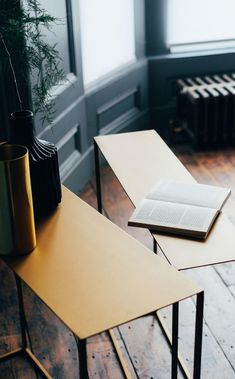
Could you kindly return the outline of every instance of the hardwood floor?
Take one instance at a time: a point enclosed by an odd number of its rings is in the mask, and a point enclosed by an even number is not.
[[[223,264],[186,271],[184,272],[205,289],[205,309],[202,372],[202,378],[225,379],[235,378],[235,262]],[[25,307],[28,323],[29,341],[36,355],[55,379],[74,379],[79,378],[78,371],[79,366],[76,343],[73,335],[31,291],[24,286],[24,297]],[[170,352],[154,315],[151,315],[115,328],[115,333],[118,339],[126,361],[133,378],[150,379],[164,379],[170,377]],[[174,149],[179,158],[199,182],[229,186],[232,190],[232,195],[225,206],[224,211],[235,225],[235,149],[221,151],[194,153],[186,145]],[[9,269],[0,261],[1,284],[0,289],[0,353],[10,350],[20,345],[19,324],[14,278]],[[103,198],[105,213],[110,219],[152,249],[152,239],[148,231],[141,229],[127,227],[127,220],[133,209],[123,190],[109,168],[105,166],[102,170],[102,178]],[[88,363],[90,378],[102,378],[120,379],[124,378],[121,368],[107,333],[103,333],[87,340]],[[192,368],[193,328],[194,306],[191,299],[183,302],[180,308],[180,349],[189,368]],[[25,359],[15,358],[10,361],[0,364],[0,379],[22,378],[27,379],[39,378]],[[88,184],[81,195],[84,200],[96,208],[94,177]],[[170,322],[170,309],[166,309],[162,314],[166,322]]]

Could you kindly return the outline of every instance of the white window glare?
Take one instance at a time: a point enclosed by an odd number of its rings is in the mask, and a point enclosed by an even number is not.
[[[228,47],[235,46],[235,24],[234,20],[235,10],[235,0],[167,0],[167,19],[166,42],[168,47],[172,47],[174,50],[174,46],[192,44],[192,47],[188,50],[184,45],[183,49],[184,51],[195,50],[199,48],[208,48],[208,43],[218,41],[221,46],[226,47],[226,45],[223,46],[223,42],[227,40]]]
[[[80,0],[81,40],[82,38],[82,56],[84,83],[86,85],[123,65],[135,61],[135,47],[134,24],[134,0]]]

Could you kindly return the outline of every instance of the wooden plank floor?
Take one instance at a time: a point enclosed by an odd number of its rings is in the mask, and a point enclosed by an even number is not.
[[[235,378],[235,263],[229,263],[186,271],[184,272],[205,289],[205,312],[202,369],[202,378],[225,379]],[[36,355],[55,379],[71,379],[79,378],[78,371],[79,366],[76,343],[73,335],[32,293],[28,288],[24,287],[24,300],[28,323],[29,341]],[[155,315],[151,315],[115,328],[115,334],[118,339],[131,374],[133,378],[150,379],[161,379],[170,378],[170,352],[156,320]],[[179,158],[199,182],[229,186],[232,190],[232,195],[225,207],[225,212],[235,225],[235,149],[221,151],[201,153],[194,153],[186,146],[182,146],[175,151]],[[10,350],[20,345],[19,322],[17,307],[17,299],[13,275],[0,259],[0,353]],[[103,196],[105,213],[110,219],[152,249],[152,240],[149,233],[143,229],[131,228],[127,227],[127,220],[133,209],[124,192],[109,168],[105,166],[102,171]],[[122,379],[124,377],[107,332],[88,339],[88,362],[90,378],[101,378]],[[192,369],[193,330],[194,320],[194,306],[191,299],[183,302],[180,308],[180,348],[188,367]],[[0,379],[22,378],[27,379],[40,378],[25,360],[21,358],[16,358],[0,364]],[[96,208],[94,177],[88,184],[81,195],[84,200]],[[162,314],[166,322],[170,322],[170,309],[166,309]]]

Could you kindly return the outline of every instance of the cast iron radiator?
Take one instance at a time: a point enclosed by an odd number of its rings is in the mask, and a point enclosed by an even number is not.
[[[182,79],[177,80],[176,112],[178,121],[179,121],[196,148],[202,149],[229,146],[235,146],[235,73],[230,74],[216,75]]]

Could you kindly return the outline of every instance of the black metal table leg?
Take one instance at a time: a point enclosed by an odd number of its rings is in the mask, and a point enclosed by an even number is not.
[[[94,141],[94,145],[95,163],[95,171],[96,181],[97,199],[97,208],[99,213],[102,213],[102,201],[101,188],[100,171],[99,153],[99,149],[97,144],[95,140]]]
[[[89,377],[87,365],[87,361],[86,344],[86,339],[81,340],[74,334],[75,339],[77,346],[78,349],[79,363],[80,379],[89,379]]]
[[[172,305],[172,356],[171,375],[172,379],[176,379],[177,378],[178,368],[178,340],[179,320],[179,303],[177,302]]]
[[[15,273],[15,278],[16,282],[18,299],[19,309],[20,320],[21,330],[22,343],[22,347],[21,347],[10,352],[8,352],[0,356],[0,362],[2,362],[12,358],[20,354],[25,356],[36,370],[45,378],[50,379],[52,379],[51,375],[45,369],[40,362],[29,348],[28,349],[27,343],[26,322],[26,318],[24,309],[23,294],[21,280]]]
[[[15,278],[17,290],[18,298],[19,313],[20,319],[21,332],[22,344],[22,349],[26,349],[27,348],[27,344],[26,325],[26,318],[24,308],[23,297],[22,284],[20,279],[15,273]]]
[[[153,252],[156,254],[158,254],[158,245],[154,237],[153,240]]]
[[[196,311],[195,332],[195,336],[194,357],[194,365],[193,378],[195,379],[199,379],[201,375],[201,361],[202,347],[203,327],[203,319],[204,299],[204,291],[203,291],[198,294],[197,293],[196,307]]]

